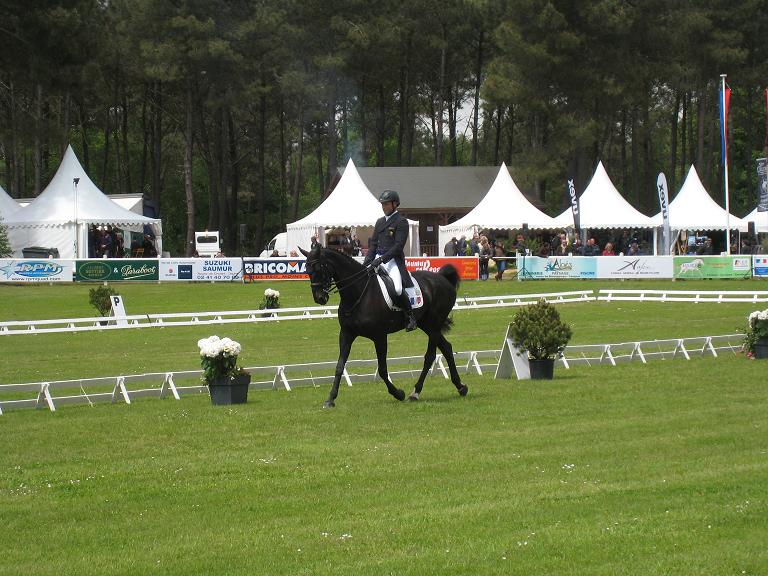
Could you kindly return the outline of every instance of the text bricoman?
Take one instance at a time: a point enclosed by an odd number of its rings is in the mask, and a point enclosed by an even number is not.
[[[302,274],[306,273],[306,261],[269,261],[249,262],[246,266],[246,273],[259,274]],[[252,271],[248,270],[248,265],[252,265]]]

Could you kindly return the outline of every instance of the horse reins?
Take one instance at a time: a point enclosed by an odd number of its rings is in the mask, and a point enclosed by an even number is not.
[[[366,282],[356,302],[351,306],[350,311],[355,309],[359,304],[369,285],[371,278],[367,268],[363,268],[360,270],[345,278],[337,280],[333,280],[333,276],[328,271],[327,267],[323,262],[319,262],[318,266],[322,269],[325,275],[331,279],[326,289],[323,282],[310,282],[310,286],[319,286],[326,294],[330,295],[334,293],[340,293],[345,289],[357,283],[364,275],[366,278]]]

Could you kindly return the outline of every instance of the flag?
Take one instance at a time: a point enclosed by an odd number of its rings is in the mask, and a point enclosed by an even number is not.
[[[719,108],[720,116],[721,138],[721,158],[723,166],[727,166],[728,152],[728,143],[727,139],[728,129],[728,120],[731,90],[726,84],[725,86],[719,90]],[[723,95],[723,89],[725,92]]]
[[[768,211],[768,158],[760,158],[756,160],[757,164],[758,188],[758,201],[757,212],[764,212]]]
[[[568,191],[570,199],[573,216],[575,230],[578,232],[580,229],[580,224],[579,201],[578,196],[577,196],[573,179],[569,179],[568,182]]]
[[[668,255],[670,248],[670,236],[669,209],[669,197],[666,178],[663,172],[658,174],[657,181],[657,189],[661,212],[663,220],[663,235],[662,254]]]

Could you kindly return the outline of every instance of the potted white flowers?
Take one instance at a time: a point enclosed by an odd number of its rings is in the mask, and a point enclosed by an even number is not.
[[[237,360],[242,348],[239,343],[228,338],[220,338],[216,335],[199,340],[198,343],[203,371],[203,379],[208,385],[212,403],[216,405],[245,403],[251,378],[248,373],[237,366]]]
[[[744,348],[748,356],[758,359],[768,359],[768,309],[760,311],[754,311],[748,315],[748,321],[744,341]]]
[[[264,297],[262,301],[259,306],[259,310],[270,309],[276,309],[280,307],[279,301],[280,293],[279,291],[268,288],[264,292]],[[264,316],[270,316],[274,314],[264,314]]]

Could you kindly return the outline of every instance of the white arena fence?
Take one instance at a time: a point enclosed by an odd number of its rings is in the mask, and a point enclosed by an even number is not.
[[[97,402],[130,403],[136,398],[146,396],[161,398],[172,397],[179,401],[183,395],[207,393],[207,387],[200,383],[202,370],[194,370],[124,375],[83,379],[14,384],[0,384],[0,415],[5,410],[25,408],[46,408],[53,412],[60,406],[70,404],[93,404]],[[709,355],[716,357],[721,353],[737,354],[741,349],[743,338],[741,334],[603,344],[575,345],[566,347],[563,356],[556,362],[567,369],[572,366],[615,365],[625,362],[671,359],[687,359]],[[282,389],[288,391],[297,386],[318,386],[331,382],[334,377],[336,360],[310,363],[245,368],[252,374],[251,390]],[[498,366],[502,350],[479,350],[454,353],[459,371],[464,373],[493,374]],[[378,380],[376,359],[349,360],[343,374],[343,382],[350,387],[354,383]],[[407,377],[415,381],[423,364],[423,356],[389,358],[390,377],[395,380]],[[431,368],[430,375],[439,372],[445,380],[449,378],[444,356],[438,355]]]
[[[0,322],[0,336],[41,333],[74,332],[138,328],[227,324],[232,323],[271,322],[285,320],[302,320],[337,317],[338,306],[314,306],[301,308],[284,308],[257,310],[182,313],[153,314],[42,320],[12,321]],[[552,303],[585,302],[594,300],[593,292],[589,290],[567,292],[468,298],[459,298],[454,308],[456,310],[526,305],[543,298]]]
[[[46,333],[69,332],[139,328],[269,322],[288,320],[302,320],[337,317],[337,306],[314,306],[301,308],[283,308],[264,310],[227,311],[131,315],[120,316],[11,321],[0,322],[0,336]],[[521,306],[533,303],[542,298],[553,304],[604,301],[643,301],[704,303],[743,302],[761,303],[768,302],[768,291],[726,291],[642,290],[626,290],[600,289],[597,294],[592,290],[478,297],[470,298],[458,297],[453,310],[464,310]]]

